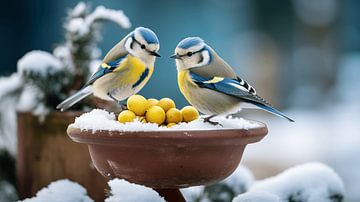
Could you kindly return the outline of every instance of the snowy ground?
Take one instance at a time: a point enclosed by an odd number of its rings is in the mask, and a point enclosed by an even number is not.
[[[41,190],[37,192],[36,196],[32,198],[26,199],[22,201],[24,202],[66,202],[94,202],[91,198],[87,196],[87,190],[77,183],[73,182],[70,181],[65,179],[66,180],[60,180],[53,182],[47,187],[42,188]]]
[[[337,174],[329,167],[320,163],[309,163],[291,168],[278,175],[265,180],[255,181],[251,172],[245,167],[241,166],[229,177],[218,184],[221,185],[226,185],[234,188],[234,197],[230,197],[221,193],[216,193],[218,201],[249,202],[253,202],[274,201],[278,202],[289,201],[318,202],[336,202],[342,200],[345,193],[343,183]],[[66,180],[59,180],[52,183],[47,187],[40,190],[33,198],[26,199],[22,202],[41,202],[54,201],[91,202],[93,200],[87,196],[86,190],[79,184]],[[163,202],[166,201],[153,190],[147,187],[130,183],[124,180],[115,179],[108,182],[110,189],[110,195],[104,202]],[[181,190],[188,202],[193,202],[197,201],[206,202],[214,201],[213,193],[204,191],[204,186],[185,188]]]
[[[282,170],[295,165],[311,161],[318,161],[323,162],[331,166],[340,176],[344,181],[347,194],[346,201],[359,201],[360,197],[360,193],[358,189],[360,185],[360,126],[358,122],[360,119],[360,113],[360,107],[356,105],[334,105],[323,110],[311,111],[288,111],[287,113],[297,121],[293,125],[281,120],[269,117],[264,118],[264,122],[268,124],[269,133],[261,142],[248,146],[245,151],[242,162],[246,165],[260,178],[272,176]]]
[[[229,129],[248,129],[255,128],[260,126],[258,123],[240,118],[235,118],[215,117],[211,120],[221,123],[221,125],[212,125],[208,123],[203,122],[202,118],[188,123],[183,122],[169,128],[162,126],[159,127],[157,124],[149,123],[142,123],[138,120],[131,122],[123,124],[118,122],[114,113],[110,113],[104,110],[95,109],[88,113],[85,113],[79,117],[76,118],[74,123],[70,125],[73,127],[79,128],[82,130],[94,130],[92,131],[100,130],[123,131],[143,131],[166,130],[188,130]]]

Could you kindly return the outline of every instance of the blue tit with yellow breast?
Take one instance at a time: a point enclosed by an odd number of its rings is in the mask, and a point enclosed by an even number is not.
[[[181,41],[176,47],[175,54],[170,57],[176,60],[176,64],[178,75],[178,84],[181,92],[187,100],[187,101],[204,114],[209,115],[204,121],[216,124],[209,119],[220,114],[229,114],[238,112],[242,108],[259,108],[284,118],[292,122],[293,120],[273,107],[264,99],[258,96],[254,88],[243,79],[236,75],[233,69],[209,46],[199,37],[188,37]]]
[[[130,96],[140,91],[148,81],[152,74],[154,69],[154,65],[156,57],[161,57],[158,53],[159,47],[159,41],[155,33],[150,29],[142,27],[138,27],[119,42],[107,53],[97,71],[92,75],[83,88],[65,100],[56,107],[62,111],[66,110],[84,98],[92,94],[95,96],[105,100],[112,100],[118,102],[126,99]]]

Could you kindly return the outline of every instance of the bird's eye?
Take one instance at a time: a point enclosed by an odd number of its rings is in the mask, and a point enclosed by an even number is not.
[[[141,46],[142,49],[145,49],[146,47],[143,43]]]
[[[191,52],[187,52],[187,56],[189,56],[189,57],[193,55],[193,53]]]

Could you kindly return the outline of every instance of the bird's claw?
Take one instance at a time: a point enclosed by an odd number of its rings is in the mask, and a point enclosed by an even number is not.
[[[209,116],[205,118],[203,118],[203,122],[206,123],[208,123],[215,126],[218,125],[222,127],[223,127],[222,124],[218,123],[220,122],[212,121],[211,118],[212,118],[216,115],[211,115],[213,116]]]
[[[122,110],[122,111],[127,110],[128,110],[127,105],[124,103],[120,103],[119,101],[118,105],[119,104]]]

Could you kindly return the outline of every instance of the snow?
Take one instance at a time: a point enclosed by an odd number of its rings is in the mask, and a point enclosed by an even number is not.
[[[201,118],[197,120],[187,123],[181,123],[169,128],[161,126],[160,127],[156,124],[152,123],[141,123],[137,118],[132,122],[127,123],[123,124],[118,122],[114,113],[110,113],[105,110],[99,109],[95,109],[90,112],[82,114],[81,116],[76,118],[74,123],[70,126],[84,130],[91,130],[94,132],[98,130],[123,131],[144,131],[167,130],[198,130],[221,129],[247,129],[259,127],[258,123],[250,121],[240,118],[234,118],[216,117],[211,120],[216,121],[222,123],[223,127],[219,125],[212,125],[208,123],[204,123]]]
[[[65,44],[67,45],[61,45],[56,47],[53,51],[53,55],[61,61],[65,67],[69,70],[74,71],[74,66],[72,62],[71,49],[69,44]]]
[[[273,194],[266,192],[262,192],[252,191],[254,192],[249,192],[242,194],[239,195],[232,200],[232,202],[282,202],[279,197],[274,194]]]
[[[223,181],[221,183],[226,185],[232,188],[236,195],[239,194],[246,192],[251,186],[254,183],[255,179],[251,171],[246,167],[242,165],[239,165],[237,169],[227,178]]]
[[[343,199],[345,192],[344,185],[341,179],[334,171],[334,170],[324,164],[315,162],[296,166],[293,167],[276,176],[268,178],[264,180],[256,182],[250,189],[249,192],[266,192],[277,195],[282,201],[287,201],[291,199],[293,201],[324,202],[331,201],[331,199],[338,198]]]
[[[29,74],[35,74],[44,78],[47,78],[48,75],[51,75],[61,70],[63,66],[59,60],[48,52],[37,50],[33,51],[31,51],[25,54],[17,63],[18,73],[23,76]]]
[[[23,202],[50,202],[48,201],[55,202],[92,202],[93,200],[87,196],[87,192],[85,188],[84,188],[80,185],[78,183],[72,182],[66,179],[62,179],[64,180],[60,180],[50,183],[49,186],[38,191],[35,197],[23,200]]]
[[[90,72],[92,74],[96,72],[96,70],[97,72],[99,68],[101,63],[102,63],[102,60],[92,60],[89,66]]]
[[[79,17],[78,18],[74,18],[69,21],[67,25],[66,23],[66,28],[69,32],[73,34],[79,38],[81,38],[89,34],[90,30],[89,26],[85,21],[83,18]]]
[[[124,14],[122,10],[114,10],[106,8],[103,6],[98,6],[93,13],[92,13],[86,17],[86,22],[89,26],[90,25],[95,22],[101,20],[108,20],[113,22],[117,24],[121,27],[126,29],[131,27],[131,25],[130,21],[126,15]]]
[[[10,183],[6,181],[1,181],[0,179],[0,201],[3,202],[12,201],[16,201],[17,199],[17,192],[14,186],[10,184]]]
[[[30,84],[27,84],[23,89],[21,93],[17,102],[16,109],[17,111],[26,112],[32,112],[32,114],[38,117],[40,122],[44,121],[46,117],[51,111],[48,107],[44,106],[46,105],[40,101],[43,97],[44,96],[42,91],[35,86]]]
[[[180,190],[184,197],[187,202],[192,202],[197,201],[197,198],[203,194],[205,186],[194,186],[192,187],[184,188]]]
[[[37,88],[32,85],[26,85],[23,89],[17,103],[17,110],[22,112],[31,111],[39,104],[37,100],[40,93],[41,96],[41,93],[38,88]]]
[[[354,113],[360,111],[360,105],[348,102],[346,103],[339,103],[324,107],[323,109],[311,110],[296,110],[288,111],[287,114],[291,114],[296,120],[295,124],[290,124],[270,117],[266,117],[269,131],[268,137],[259,142],[256,147],[247,147],[246,154],[243,158],[243,162],[251,168],[259,176],[265,177],[274,174],[274,171],[282,170],[297,164],[313,161],[321,161],[326,163],[332,167],[341,177],[344,181],[347,192],[347,199],[350,201],[359,201],[360,195],[358,188],[360,185],[360,163],[360,135],[359,137],[360,126],[357,121],[360,120],[360,113]],[[259,170],[258,167],[267,167],[268,169]],[[262,116],[257,118],[261,120]]]
[[[205,192],[205,186],[198,186],[181,189],[181,191],[188,202],[202,201],[203,202],[215,200],[214,197],[216,197],[217,201],[230,201],[234,195],[238,195],[243,193],[247,191],[254,182],[254,177],[251,171],[243,165],[239,165],[237,169],[226,179],[214,185],[207,186],[207,190]],[[218,189],[211,189],[215,186],[220,188]],[[231,192],[227,191],[231,188]]]
[[[135,202],[133,201],[140,202],[166,202],[163,198],[159,196],[157,192],[150,188],[143,186],[127,182],[128,181],[118,179],[114,179],[108,182],[108,183],[111,189],[111,196],[106,199],[105,198],[105,202]]]
[[[14,73],[9,77],[1,77],[0,80],[0,139],[0,149],[4,148],[8,150],[12,155],[16,154],[16,142],[17,144],[16,135],[16,105],[17,99],[15,95],[17,91],[21,91],[23,84],[23,82],[19,74]]]
[[[131,27],[130,19],[124,14],[122,10],[115,10],[106,8],[103,6],[99,6],[91,13],[86,16],[87,7],[85,3],[81,2],[69,13],[72,17],[65,25],[65,29],[72,34],[75,39],[83,38],[92,33],[93,24],[99,21],[107,20],[115,23],[121,27],[126,29]]]
[[[82,2],[80,2],[71,10],[70,15],[73,17],[79,17],[85,14],[86,14],[87,8],[87,7],[86,3]]]
[[[0,77],[0,98],[16,90],[17,89],[21,88],[23,84],[23,82],[21,78],[18,74],[14,73],[9,77]]]

